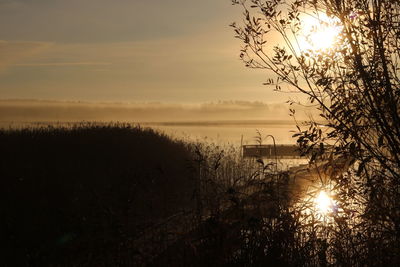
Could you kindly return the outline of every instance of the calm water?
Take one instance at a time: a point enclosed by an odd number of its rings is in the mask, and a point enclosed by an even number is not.
[[[175,123],[142,123],[141,127],[149,127],[162,132],[174,138],[192,141],[198,141],[214,143],[221,145],[233,145],[238,147],[242,144],[256,144],[255,137],[257,134],[257,130],[261,133],[264,139],[262,144],[272,144],[272,138],[266,138],[266,135],[274,135],[277,144],[294,144],[296,139],[292,138],[293,132],[296,128],[294,124],[280,122],[276,123],[266,122],[192,122]],[[74,124],[70,122],[60,122],[56,123],[48,122],[12,122],[0,122],[0,128],[18,128],[44,126],[50,125],[67,126]],[[285,169],[307,163],[306,159],[281,159],[278,163],[279,170]],[[273,160],[265,160],[266,163]]]
[[[174,137],[192,140],[206,140],[210,142],[220,143],[241,144],[255,144],[255,137],[257,134],[257,130],[261,133],[264,138],[267,135],[274,135],[277,144],[294,144],[296,140],[292,138],[293,132],[290,132],[296,129],[294,125],[284,124],[246,124],[234,123],[208,124],[199,124],[193,123],[191,124],[153,124],[144,125],[161,131]],[[262,142],[266,144],[272,143],[272,138],[267,138]]]
[[[170,124],[147,124],[142,126],[144,126],[159,130],[175,138],[195,141],[197,140],[216,143],[221,145],[230,144],[237,146],[248,144],[255,144],[255,138],[258,129],[264,138],[267,135],[274,135],[277,144],[294,144],[296,140],[292,138],[293,132],[296,128],[293,124],[253,123],[192,123]],[[308,163],[307,159],[302,158],[298,159],[278,159],[278,169],[282,170],[286,170],[293,167]],[[272,144],[271,137],[263,141],[264,144]],[[265,164],[271,162],[275,163],[275,159],[264,159]]]

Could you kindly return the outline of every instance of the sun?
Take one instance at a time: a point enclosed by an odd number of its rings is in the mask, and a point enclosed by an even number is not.
[[[324,14],[319,14],[318,17],[314,16],[307,16],[302,19],[302,29],[300,34],[299,43],[299,48],[303,51],[307,50],[316,51],[324,51],[328,50],[334,46],[343,28],[339,24],[337,20],[330,18]]]
[[[333,46],[334,43],[340,31],[341,30],[336,27],[329,27],[323,26],[322,28],[315,32],[311,33],[310,38],[313,49],[318,50],[325,50]]]
[[[317,197],[314,199],[314,203],[318,213],[322,214],[320,215],[325,215],[333,211],[335,205],[333,201],[328,194],[324,191],[320,191]]]

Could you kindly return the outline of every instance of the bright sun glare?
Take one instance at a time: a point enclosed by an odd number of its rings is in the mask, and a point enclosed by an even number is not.
[[[342,30],[342,27],[338,26],[335,20],[332,19],[321,13],[318,18],[314,17],[307,17],[302,20],[303,27],[299,45],[301,50],[326,50],[332,47],[337,39],[338,36]]]
[[[328,213],[333,211],[334,205],[333,201],[328,195],[325,191],[320,191],[318,195],[315,199],[314,201],[317,209],[320,214],[324,215]]]

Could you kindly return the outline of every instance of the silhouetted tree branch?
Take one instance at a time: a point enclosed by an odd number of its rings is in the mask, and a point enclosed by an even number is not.
[[[237,37],[244,42],[239,56],[247,67],[265,70],[270,75],[265,84],[274,86],[276,91],[282,91],[283,87],[306,94],[309,102],[319,110],[322,123],[318,123],[313,118],[308,122],[308,129],[296,133],[298,145],[306,151],[319,148],[315,156],[326,156],[326,145],[334,145],[334,156],[350,159],[355,163],[355,174],[347,176],[331,177],[341,184],[341,192],[347,191],[349,184],[355,185],[357,196],[363,199],[366,207],[362,215],[373,225],[380,225],[400,240],[400,78],[400,2],[387,0],[232,0],[233,4],[241,6],[244,12],[243,24],[231,24]],[[315,36],[328,29],[333,37],[327,35],[316,40]],[[332,44],[320,45],[328,39],[332,40]]]

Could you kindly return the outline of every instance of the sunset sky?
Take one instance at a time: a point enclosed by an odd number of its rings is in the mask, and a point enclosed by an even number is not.
[[[116,101],[137,102],[156,101],[170,103],[197,103],[230,100],[258,101],[280,103],[286,101],[289,95],[275,92],[261,84],[269,77],[264,73],[246,69],[238,57],[241,44],[235,37],[229,23],[241,20],[241,10],[231,4],[230,0],[29,0],[0,0],[0,99],[37,99],[79,101]]]

